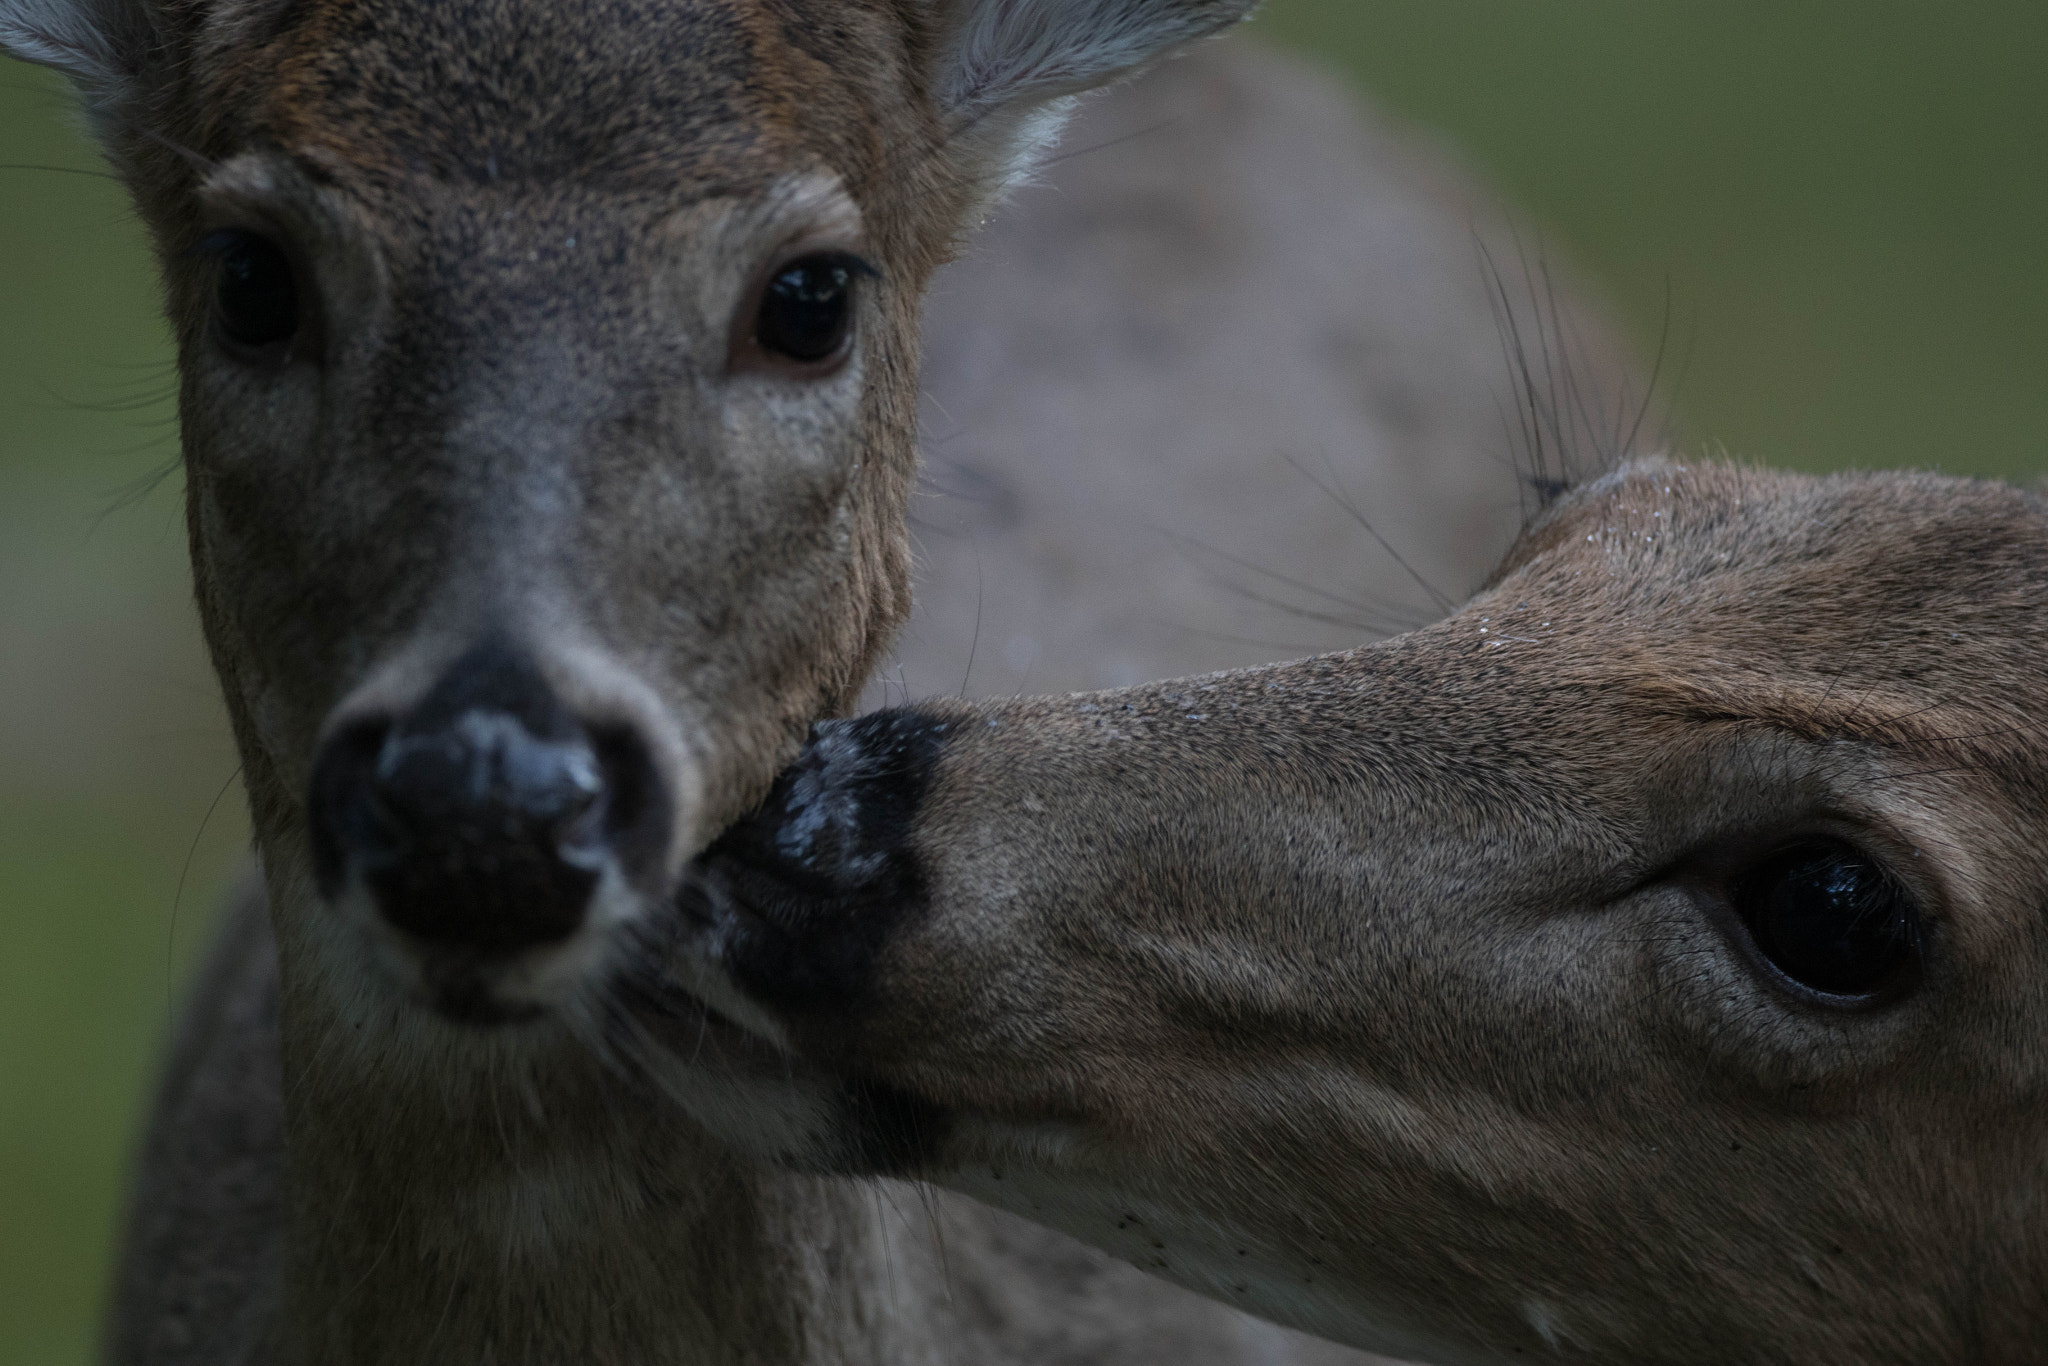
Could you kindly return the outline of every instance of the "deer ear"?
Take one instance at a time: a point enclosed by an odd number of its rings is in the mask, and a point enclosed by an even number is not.
[[[145,0],[0,0],[0,52],[27,62],[54,68],[69,76],[96,119],[106,116],[133,91],[158,43],[154,14]]]
[[[978,206],[985,207],[1028,173],[1055,138],[1077,94],[1108,82],[1172,48],[1221,31],[1248,16],[1259,0],[941,0],[939,40],[930,86],[957,151],[978,184]]]

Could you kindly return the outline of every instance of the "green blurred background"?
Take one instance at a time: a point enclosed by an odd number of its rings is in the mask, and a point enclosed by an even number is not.
[[[1524,211],[1526,229],[1579,269],[1648,351],[1670,318],[1692,358],[1675,399],[1680,440],[1795,467],[1912,464],[2019,478],[2048,466],[2048,7],[2034,0],[1939,4],[1901,0],[1272,0],[1265,33],[1345,65],[1379,100],[1442,137]],[[0,1366],[61,1366],[86,1359],[131,1128],[177,983],[247,836],[232,754],[187,600],[167,347],[143,241],[115,185],[87,174],[2,169],[0,181],[0,932]],[[0,59],[0,163],[96,170],[54,79]]]

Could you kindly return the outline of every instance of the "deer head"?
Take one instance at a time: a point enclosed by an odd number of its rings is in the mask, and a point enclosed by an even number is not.
[[[791,1249],[864,1237],[839,1198],[773,1186],[608,1066],[621,1033],[675,1025],[705,1041],[682,1097],[709,1117],[788,1071],[672,993],[650,1002],[637,971],[678,920],[674,900],[693,855],[763,793],[815,719],[847,708],[907,609],[919,293],[966,229],[1035,161],[1076,93],[1243,16],[1245,0],[0,0],[0,50],[66,71],[150,230],[177,341],[189,535],[198,606],[243,760],[281,967],[285,1169],[279,1353],[292,1361],[794,1359],[818,1285]]]
[[[1441,624],[1345,654],[1120,692],[984,704],[934,703],[826,725],[756,819],[720,843],[690,972],[718,975],[802,1055],[915,1102],[888,1145],[829,1125],[796,1150],[828,1166],[863,1152],[1054,1224],[1147,1268],[1260,1313],[1375,1350],[1440,1362],[2040,1362],[2048,1345],[2048,751],[2044,746],[2048,515],[2034,493],[1909,473],[1810,478],[1647,460],[1586,484],[1536,523],[1480,595]]]
[[[631,929],[664,917],[690,857],[760,796],[812,720],[846,708],[906,611],[919,292],[960,236],[1049,142],[1072,95],[1243,16],[1250,0],[796,0],[151,3],[147,0],[0,0],[0,49],[68,72],[152,232],[177,337],[189,529],[199,607],[237,735],[293,996],[327,1016],[429,1029],[558,1013],[600,987]]]

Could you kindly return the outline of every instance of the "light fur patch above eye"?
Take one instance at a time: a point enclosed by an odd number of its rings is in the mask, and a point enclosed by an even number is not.
[[[792,173],[778,180],[758,202],[761,226],[782,228],[787,237],[839,238],[851,243],[861,242],[865,226],[859,208],[836,175],[813,171]]]
[[[861,212],[836,177],[809,171],[786,177],[751,205],[735,213],[721,228],[721,273],[745,269],[744,285],[727,312],[727,373],[750,373],[798,383],[824,379],[839,372],[857,348],[861,295],[882,273],[864,251]]]
[[[838,176],[813,169],[787,174],[751,199],[725,198],[694,203],[669,216],[656,231],[673,253],[672,279],[709,326],[714,318],[730,318],[748,291],[757,288],[764,269],[807,248],[843,251],[871,264],[873,256],[866,243],[864,218]]]

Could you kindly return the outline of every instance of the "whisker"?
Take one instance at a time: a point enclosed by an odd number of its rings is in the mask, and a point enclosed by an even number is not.
[[[77,167],[29,163],[0,163],[0,171],[34,171],[91,178],[118,183],[122,183],[119,177],[109,172]]]

